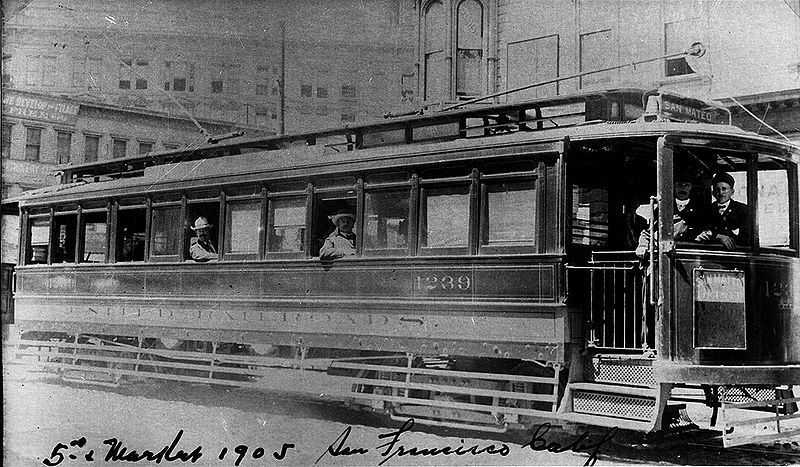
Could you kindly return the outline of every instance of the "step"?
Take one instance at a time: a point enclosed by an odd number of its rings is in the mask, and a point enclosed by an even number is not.
[[[573,391],[594,392],[629,395],[644,398],[650,398],[655,399],[657,395],[657,390],[651,387],[647,387],[627,385],[613,384],[590,382],[574,382],[569,384]]]
[[[559,414],[558,419],[565,422],[570,423],[580,424],[612,428],[616,427],[620,429],[643,432],[649,432],[653,430],[653,423],[649,421],[638,421],[605,416],[596,415],[571,412],[573,413],[563,413]]]
[[[577,413],[609,417],[646,422],[654,419],[656,408],[657,391],[651,388],[595,383],[589,382],[570,383],[572,399],[572,412]]]
[[[652,364],[655,359],[638,355],[598,355],[586,360],[585,376],[587,380],[596,382],[613,383],[632,385],[643,387],[650,387],[656,384],[653,374],[653,369]]]

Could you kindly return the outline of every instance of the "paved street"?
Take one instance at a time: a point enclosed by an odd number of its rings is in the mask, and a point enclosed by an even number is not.
[[[383,419],[333,405],[294,398],[288,395],[169,382],[142,381],[115,388],[91,387],[62,383],[51,375],[19,373],[17,367],[7,365],[4,369],[4,458],[12,465],[101,465],[141,459],[137,464],[154,464],[158,457],[144,458],[147,449],[155,456],[173,443],[173,450],[162,454],[162,464],[183,464],[195,459],[194,465],[310,465],[447,465],[585,465],[595,448],[575,449],[582,452],[536,452],[524,446],[526,434],[504,435],[486,435],[439,429],[403,432],[399,423],[389,428]],[[735,464],[792,465],[798,462],[797,451],[776,451],[775,455],[737,450],[724,450],[696,445],[691,437],[658,447],[631,447],[618,444],[623,438],[616,436],[609,442],[602,442],[598,449],[597,465],[653,463],[676,465],[728,465]],[[565,446],[577,436],[552,430],[539,438]],[[453,453],[433,456],[411,455],[413,449],[444,449],[448,445]],[[583,446],[595,446],[602,438],[603,430],[590,432]],[[68,446],[72,446],[53,451],[60,442]]]

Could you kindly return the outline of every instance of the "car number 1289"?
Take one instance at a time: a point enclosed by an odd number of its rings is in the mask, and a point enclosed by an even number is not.
[[[472,284],[470,277],[466,275],[453,276],[449,275],[438,275],[433,274],[424,276],[418,275],[416,277],[416,288],[421,291],[446,290],[468,290],[471,288]]]

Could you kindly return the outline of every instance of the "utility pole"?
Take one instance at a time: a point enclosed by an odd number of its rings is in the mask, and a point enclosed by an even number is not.
[[[280,57],[280,68],[279,91],[280,96],[279,113],[279,134],[282,135],[285,133],[285,80],[286,76],[285,69],[285,50],[286,46],[285,39],[285,21],[280,21],[281,46]]]

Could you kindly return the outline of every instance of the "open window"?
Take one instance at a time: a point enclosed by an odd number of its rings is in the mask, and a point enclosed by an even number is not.
[[[77,233],[77,213],[73,212],[57,213],[54,217],[53,239],[51,243],[53,247],[52,263],[75,263],[75,257],[77,242],[76,243]]]
[[[147,215],[147,209],[143,207],[120,207],[117,218],[116,251],[116,262],[124,262],[145,261],[145,247]]]
[[[191,260],[189,253],[190,247],[199,240],[199,238],[193,227],[201,217],[206,219],[208,223],[212,224],[209,230],[209,242],[213,245],[215,250],[219,252],[219,226],[217,225],[219,220],[219,201],[207,202],[203,202],[193,201],[188,204],[185,231],[186,239],[184,246],[184,259]]]
[[[356,211],[356,199],[351,193],[345,194],[332,194],[318,195],[316,199],[314,220],[312,228],[312,237],[314,242],[312,246],[312,256],[319,256],[320,250],[324,243],[326,238],[336,229],[336,225],[332,221],[333,216],[341,211],[348,211],[356,215],[356,220],[358,215]],[[359,237],[359,233],[355,228],[353,232],[357,235],[356,248],[358,248],[358,242],[363,240]]]

